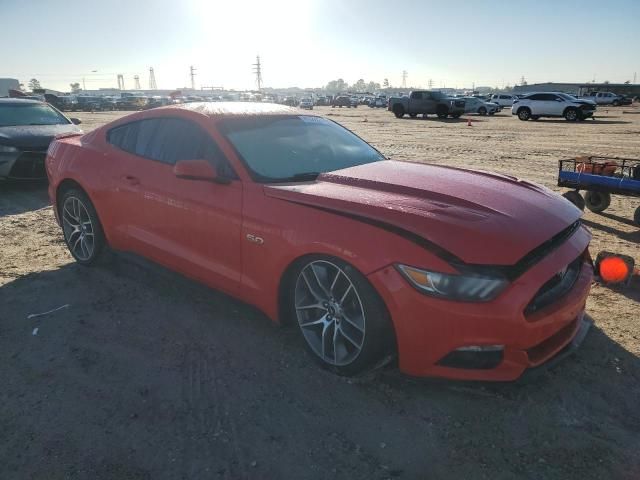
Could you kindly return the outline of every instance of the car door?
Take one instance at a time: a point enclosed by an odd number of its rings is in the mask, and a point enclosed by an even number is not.
[[[214,141],[202,126],[190,120],[174,117],[140,120],[133,145],[133,152],[124,152],[129,157],[121,164],[119,175],[122,193],[120,208],[130,210],[127,232],[133,251],[169,267],[233,294],[239,284],[241,271],[241,253],[239,247],[241,231],[242,186]],[[218,171],[224,171],[231,180],[226,184],[179,178],[174,173],[173,167],[179,160],[207,159]]]
[[[408,106],[409,110],[409,114],[415,114],[423,112],[423,92],[412,92],[409,99],[409,104]]]
[[[553,94],[546,94],[546,98],[547,107],[549,114],[557,116],[562,116],[567,103],[563,98],[557,95]]]
[[[542,115],[546,114],[543,109],[544,109],[543,94],[534,94],[526,97],[527,103],[531,111],[531,115]]]

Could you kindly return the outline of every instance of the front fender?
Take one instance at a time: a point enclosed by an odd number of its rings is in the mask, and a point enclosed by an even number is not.
[[[455,272],[450,265],[423,247],[400,235],[344,215],[264,195],[262,188],[252,185],[244,190],[242,241],[243,271],[241,282],[243,300],[255,305],[276,322],[278,318],[278,297],[280,281],[289,266],[298,258],[312,254],[323,254],[339,258],[351,264],[365,276],[396,263],[404,263],[450,273]]]

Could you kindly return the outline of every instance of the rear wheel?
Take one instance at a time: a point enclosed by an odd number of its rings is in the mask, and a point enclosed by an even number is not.
[[[611,198],[610,194],[606,193],[591,191],[586,191],[584,198],[586,207],[591,211],[595,213],[600,213],[606,210],[610,206]]]
[[[585,205],[585,201],[578,191],[574,190],[565,192],[562,196],[568,200],[581,210],[584,211]]]
[[[89,198],[83,191],[73,188],[64,192],[59,202],[59,217],[61,221],[65,241],[71,254],[78,263],[85,265],[90,265],[98,258],[105,244],[105,236],[95,208]]]
[[[403,106],[398,104],[393,107],[393,111],[394,115],[398,118],[402,118],[404,116],[405,112],[405,110]]]
[[[365,277],[352,266],[338,259],[331,257],[314,255],[305,258],[295,266],[290,287],[289,308],[308,349],[312,355],[323,367],[341,375],[354,375],[381,361],[391,349],[391,340],[393,336],[390,320],[384,303]]]
[[[518,118],[522,121],[526,121],[530,119],[531,117],[531,112],[529,108],[523,107],[518,110],[517,114]]]

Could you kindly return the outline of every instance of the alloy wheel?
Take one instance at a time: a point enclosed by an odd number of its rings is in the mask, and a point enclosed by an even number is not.
[[[86,206],[78,197],[70,196],[64,201],[62,212],[62,219],[64,236],[71,251],[78,260],[87,261],[92,257],[95,247],[94,230],[94,226]]]
[[[301,269],[295,284],[294,303],[298,324],[308,345],[317,356],[329,365],[338,366],[349,365],[357,359],[364,345],[366,325],[364,308],[359,294],[352,280],[344,270],[333,263],[325,260],[318,260],[309,263]]]

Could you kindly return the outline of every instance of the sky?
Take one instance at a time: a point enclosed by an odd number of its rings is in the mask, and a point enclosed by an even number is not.
[[[403,69],[407,71],[407,86],[427,87],[431,79],[433,87],[513,86],[524,76],[528,83],[544,82],[633,81],[634,72],[640,73],[640,0],[581,1],[573,0],[450,1],[409,0],[0,0],[0,78],[17,78],[26,85],[31,78],[37,78],[43,87],[68,91],[70,82],[84,83],[87,89],[117,86],[117,74],[124,74],[125,88],[134,88],[134,75],[139,75],[142,89],[149,87],[149,67],[153,67],[158,88],[178,88],[190,85],[189,67],[196,67],[195,88],[213,86],[239,90],[256,88],[252,71],[256,56],[260,54],[263,70],[263,87],[320,87],[339,77],[352,84],[359,79],[381,83],[386,77],[392,86],[401,86]]]

